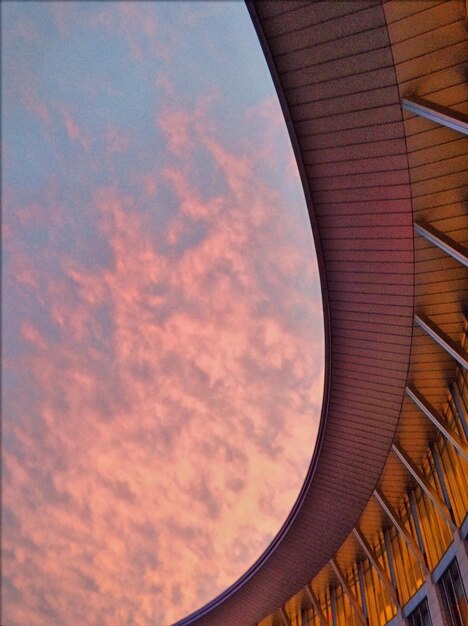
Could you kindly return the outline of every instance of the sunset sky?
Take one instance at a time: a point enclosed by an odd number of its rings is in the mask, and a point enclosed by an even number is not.
[[[257,559],[281,527],[301,488],[313,451],[321,407],[323,379],[323,322],[317,264],[301,186],[280,106],[244,2],[6,2],[2,4],[3,382],[3,611],[2,626],[165,626],[192,612],[229,586]]]

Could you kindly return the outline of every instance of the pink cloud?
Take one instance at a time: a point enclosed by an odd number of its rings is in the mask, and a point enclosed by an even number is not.
[[[151,198],[154,197],[158,188],[157,182],[156,182],[154,174],[150,173],[145,176],[144,181],[144,185],[145,191],[147,196]]]
[[[32,379],[39,394],[34,406],[40,427],[22,410],[21,421],[9,420],[7,435],[16,445],[4,454],[8,478],[3,501],[18,522],[12,521],[5,538],[5,571],[14,589],[6,612],[12,625],[79,624],[106,626],[173,622],[231,584],[261,553],[278,530],[297,497],[313,448],[322,393],[321,312],[314,295],[301,289],[299,279],[310,274],[310,239],[303,234],[301,221],[290,222],[290,210],[276,185],[258,175],[258,160],[264,152],[263,136],[252,136],[249,144],[235,150],[222,144],[210,130],[211,102],[202,103],[193,113],[178,109],[157,119],[172,150],[172,159],[164,169],[142,173],[142,195],[152,199],[152,212],[160,211],[158,189],[169,184],[179,208],[155,237],[150,214],[139,210],[138,197],[113,182],[91,190],[90,203],[97,230],[112,253],[112,263],[104,267],[81,263],[60,251],[60,272],[48,275],[46,292],[41,294],[48,319],[60,335],[53,340],[29,318],[21,320],[22,338],[35,348],[16,365]],[[203,149],[210,154],[227,191],[206,199],[202,181],[194,184],[198,153]],[[48,224],[50,234],[57,223],[67,223],[65,210],[50,187],[37,201],[40,214],[46,215],[50,204],[59,215]],[[70,138],[94,150],[70,113],[64,109],[61,116]],[[193,224],[203,224],[203,236],[193,241]],[[22,249],[24,268],[33,260],[29,250]],[[98,314],[104,307],[108,321],[103,329]],[[171,257],[164,246],[178,251]],[[266,115],[266,125],[277,122]]]
[[[62,118],[68,137],[73,141],[77,141],[87,152],[91,147],[91,139],[89,135],[78,123],[70,111],[65,107],[61,105],[60,110]]]
[[[157,122],[168,137],[168,146],[170,151],[177,155],[181,155],[191,144],[189,132],[189,127],[191,120],[189,115],[183,111],[168,111],[162,116],[158,113]]]
[[[21,334],[23,338],[35,347],[40,349],[44,349],[48,346],[41,334],[35,326],[27,321],[23,321],[21,328]]]
[[[125,42],[129,50],[131,58],[135,61],[143,61],[154,56],[166,59],[171,57],[171,48],[161,42],[159,23],[154,13],[145,9],[145,4],[124,1],[119,3],[117,10],[103,5],[100,11],[92,16],[88,21],[88,25],[94,28],[104,28],[110,34],[120,38]],[[165,30],[167,31],[167,24]]]
[[[21,251],[17,251],[11,260],[11,271],[15,281],[31,288],[37,288],[37,276],[32,259],[28,255]]]

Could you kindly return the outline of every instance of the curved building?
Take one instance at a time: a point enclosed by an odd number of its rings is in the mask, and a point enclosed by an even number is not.
[[[466,291],[468,266],[466,192],[468,114],[467,95],[467,3],[463,0],[433,1],[340,1],[259,0],[247,3],[278,92],[300,170],[320,265],[326,330],[326,380],[320,432],[310,469],[293,511],[269,548],[244,576],[216,599],[178,624],[204,626],[359,626],[409,625],[466,626],[468,622],[466,591],[468,584],[468,430],[466,413],[468,404]]]

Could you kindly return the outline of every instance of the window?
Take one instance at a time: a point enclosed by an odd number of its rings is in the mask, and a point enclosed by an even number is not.
[[[448,621],[451,626],[463,626],[468,623],[468,611],[466,595],[456,559],[454,559],[440,579],[439,586],[441,590]]]
[[[432,626],[432,623],[430,615],[428,606],[427,599],[424,599],[411,613],[408,617],[408,622],[409,626]]]

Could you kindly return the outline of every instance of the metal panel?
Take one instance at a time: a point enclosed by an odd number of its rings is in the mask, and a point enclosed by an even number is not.
[[[377,488],[374,492],[374,496],[397,529],[416,558],[424,571],[428,574],[428,567],[424,556],[411,535],[410,535],[401,521],[399,516],[385,497]]]
[[[334,559],[330,559],[330,564],[338,579],[344,591],[348,597],[353,609],[359,620],[364,626],[367,626],[368,622],[358,602],[350,588],[345,577],[336,561]]]
[[[429,241],[454,258],[462,264],[468,267],[468,251],[462,246],[451,239],[446,234],[442,233],[429,224],[424,224],[419,222],[415,222],[414,226],[417,233],[423,236]]]
[[[457,361],[466,369],[468,369],[468,355],[461,345],[455,342],[444,332],[426,316],[420,315],[415,315],[415,322],[433,339]]]
[[[439,511],[454,531],[456,527],[453,522],[451,514],[447,506],[439,496],[437,492],[428,482],[409,457],[407,453],[398,445],[395,442],[392,446],[392,450],[406,468],[422,489],[427,495]]]
[[[429,419],[455,448],[457,449],[464,459],[468,462],[468,446],[451,427],[447,424],[445,419],[437,412],[417,389],[411,385],[407,385],[405,391],[408,396]]]
[[[313,591],[309,585],[306,585],[305,590],[310,601],[316,614],[317,615],[322,626],[329,626],[329,623],[321,608],[320,604]]]
[[[382,567],[367,540],[359,528],[354,528],[353,532],[357,540],[363,549],[370,562],[375,569],[378,575],[388,592],[395,605],[399,608],[400,604],[397,592],[391,581]]]
[[[413,97],[411,100],[406,98],[402,100],[402,105],[405,110],[425,118],[441,125],[445,126],[465,135],[468,135],[468,117],[463,114],[421,98],[417,98]]]

